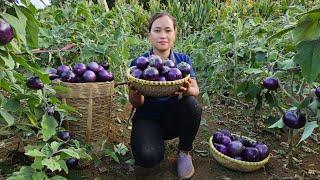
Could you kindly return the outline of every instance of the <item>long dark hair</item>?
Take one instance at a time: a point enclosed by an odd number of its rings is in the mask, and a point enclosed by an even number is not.
[[[176,19],[171,15],[165,12],[160,12],[156,13],[150,18],[148,27],[149,33],[151,30],[151,28],[154,21],[159,18],[164,16],[168,16],[173,22],[174,29],[176,30],[177,26]]]

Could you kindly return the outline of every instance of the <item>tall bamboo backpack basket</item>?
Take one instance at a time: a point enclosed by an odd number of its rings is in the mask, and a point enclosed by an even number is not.
[[[227,156],[218,151],[214,146],[212,141],[213,139],[212,135],[209,139],[209,147],[210,151],[213,156],[218,162],[220,164],[230,169],[243,172],[250,172],[255,171],[265,166],[268,162],[270,158],[270,154],[264,159],[260,161],[256,162],[252,162],[244,161],[237,160]],[[243,136],[240,136],[243,138],[244,138],[251,142],[256,142],[256,141],[247,137]],[[239,137],[240,137],[239,135],[233,134],[232,135]]]
[[[61,85],[65,87],[70,88],[70,91],[66,93],[61,93],[57,94],[59,98],[61,98],[63,103],[65,103],[76,108],[77,112],[73,114],[77,121],[68,121],[65,125],[68,130],[75,134],[76,138],[83,140],[88,143],[89,142],[93,142],[102,139],[106,139],[108,136],[108,129],[111,122],[112,99],[114,92],[114,81],[111,82],[104,82],[82,83],[73,83],[61,82],[60,86]]]
[[[175,92],[179,90],[190,77],[190,75],[188,75],[182,79],[177,80],[173,81],[149,81],[142,79],[135,78],[135,77],[130,74],[130,69],[128,69],[127,72],[127,76],[128,82],[130,82],[135,89],[145,96],[155,97],[168,96],[172,95]]]

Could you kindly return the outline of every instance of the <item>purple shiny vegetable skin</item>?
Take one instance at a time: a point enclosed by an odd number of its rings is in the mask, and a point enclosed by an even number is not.
[[[0,45],[3,46],[8,44],[9,43],[10,43],[14,36],[14,32],[12,28],[9,23],[8,24],[5,20],[1,19],[0,20]]]

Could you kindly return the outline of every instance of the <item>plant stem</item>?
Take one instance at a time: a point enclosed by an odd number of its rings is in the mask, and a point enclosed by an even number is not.
[[[280,87],[283,92],[297,105],[300,103],[289,93],[287,91],[281,84],[279,81],[279,83]]]
[[[290,85],[290,93],[293,94],[293,84],[294,76],[294,72],[291,72],[291,76]]]
[[[289,135],[288,139],[289,143],[288,141],[289,145],[289,149],[287,150],[289,150],[288,161],[287,167],[289,168],[293,166],[293,148],[292,150],[293,146],[293,130],[291,127],[289,130]]]

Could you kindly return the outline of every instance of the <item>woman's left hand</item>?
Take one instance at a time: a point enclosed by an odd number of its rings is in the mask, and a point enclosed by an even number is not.
[[[184,86],[180,87],[180,89],[174,93],[175,95],[186,94],[188,95],[188,92],[191,86],[192,80],[191,82],[191,78],[189,78],[185,81]]]

